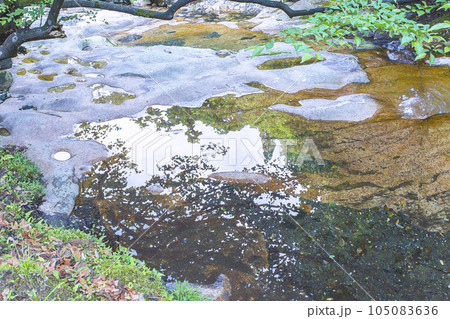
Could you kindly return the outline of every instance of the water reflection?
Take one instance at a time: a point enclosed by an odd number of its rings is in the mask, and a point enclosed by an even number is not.
[[[327,299],[344,300],[365,300],[369,298],[333,261],[330,256],[334,258],[377,299],[447,299],[448,245],[447,237],[438,233],[430,233],[411,224],[407,217],[388,208],[356,210],[339,205],[320,203],[321,189],[302,184],[298,174],[305,172],[328,172],[334,164],[327,161],[325,167],[315,165],[314,157],[305,167],[296,167],[299,150],[295,147],[288,151],[281,162],[277,160],[276,144],[257,138],[263,150],[263,161],[246,166],[248,173],[257,173],[271,178],[268,183],[237,183],[206,177],[211,173],[222,169],[220,162],[210,161],[215,157],[226,158],[228,148],[222,143],[202,143],[200,137],[211,136],[222,139],[232,132],[219,125],[215,128],[199,123],[189,116],[178,117],[183,124],[161,121],[159,126],[155,119],[172,117],[181,110],[174,107],[174,113],[165,112],[119,122],[84,125],[78,136],[85,139],[94,136],[99,140],[108,145],[115,155],[105,162],[98,164],[84,179],[74,215],[91,220],[96,231],[105,232],[110,244],[127,246],[139,239],[133,247],[135,255],[173,278],[210,283],[223,272],[231,279],[234,299],[317,300]],[[167,161],[159,162],[158,173],[151,175],[141,171],[146,167],[134,162],[132,152],[127,145],[128,137],[139,133],[144,128],[172,138],[174,153]],[[241,137],[252,137],[255,130],[244,125],[233,134],[241,133]],[[313,237],[327,250],[326,254],[309,236]],[[200,153],[190,153],[194,144],[201,149]],[[234,121],[222,116],[223,122],[232,125]],[[305,194],[315,193],[314,200],[305,198]],[[204,116],[214,117],[214,112]]]

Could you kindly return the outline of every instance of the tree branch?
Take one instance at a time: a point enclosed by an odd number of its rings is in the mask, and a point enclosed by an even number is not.
[[[45,23],[42,27],[29,29],[22,29],[15,32],[8,36],[7,38],[0,47],[0,61],[2,60],[9,59],[17,55],[17,49],[24,43],[29,41],[42,39],[52,37],[52,32],[59,29],[57,22],[58,17],[63,4],[65,0],[54,0],[49,13],[47,19]]]
[[[180,0],[176,2],[165,11],[162,12],[158,11],[145,10],[145,9],[102,1],[96,0],[66,0],[64,3],[63,8],[70,8],[81,7],[101,9],[125,13],[146,18],[152,18],[164,20],[169,20],[173,19],[175,13],[181,8],[190,3],[197,1],[198,0]],[[310,15],[327,11],[335,11],[340,10],[327,7],[321,7],[305,10],[295,10],[285,3],[280,1],[268,0],[229,0],[233,2],[248,3],[258,4],[267,7],[279,9],[286,13],[290,18]],[[403,4],[415,2],[419,2],[419,0],[384,0],[384,2]]]
[[[142,17],[164,20],[171,20],[179,9],[197,0],[180,0],[176,2],[163,12],[146,10],[141,8],[96,0],[54,0],[47,18],[46,23],[42,27],[30,29],[22,29],[9,35],[0,47],[0,70],[11,67],[11,58],[17,55],[17,49],[24,43],[30,41],[57,37],[61,37],[61,34],[54,34],[59,28],[57,22],[61,8],[69,8],[82,7],[115,11]],[[279,9],[286,13],[290,18],[310,15],[330,10],[334,11],[339,9],[327,7],[322,7],[306,10],[295,10],[289,7],[287,4],[280,1],[268,0],[229,0],[234,2],[258,4],[267,7]],[[382,0],[385,2],[403,4],[417,2],[419,0]],[[21,5],[27,5],[30,0],[18,0]]]

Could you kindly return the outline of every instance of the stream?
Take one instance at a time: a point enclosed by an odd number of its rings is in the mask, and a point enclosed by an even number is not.
[[[13,70],[15,81],[10,91],[13,97],[0,106],[11,112],[0,118],[0,128],[11,132],[4,142],[29,143],[31,154],[41,154],[43,148],[69,152],[75,164],[55,163],[47,153],[40,165],[51,176],[67,176],[63,183],[52,183],[55,190],[65,183],[77,195],[71,216],[81,221],[82,229],[104,235],[109,245],[130,247],[133,255],[166,275],[165,279],[210,284],[222,273],[230,279],[234,300],[448,300],[450,182],[450,80],[450,66],[413,65],[390,61],[388,50],[374,47],[353,51],[343,49],[324,53],[325,60],[303,65],[288,46],[280,45],[274,54],[251,59],[245,48],[268,40],[275,35],[262,27],[270,18],[257,19],[256,13],[209,14],[181,11],[173,21],[147,24],[138,19],[117,18],[113,13],[99,13],[98,21],[108,18],[113,24],[96,28],[85,21],[69,23],[68,30],[77,40],[39,41],[29,45],[27,56],[18,57]],[[71,173],[88,162],[97,162],[83,171],[83,177],[73,186]],[[17,109],[18,104],[36,106],[40,113]],[[26,125],[36,120],[39,128],[32,137]]]

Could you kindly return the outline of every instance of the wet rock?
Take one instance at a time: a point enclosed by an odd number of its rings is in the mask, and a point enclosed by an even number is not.
[[[269,182],[271,178],[262,174],[246,172],[218,172],[210,175],[209,174],[209,178],[230,182],[242,183],[259,184],[263,184]]]
[[[2,136],[6,137],[11,135],[11,133],[6,128],[0,127],[0,136]]]
[[[4,90],[0,91],[0,104],[2,103],[7,99],[11,97],[11,96],[8,90]]]
[[[256,36],[248,36],[240,38],[240,40],[250,40],[256,38]]]
[[[389,38],[382,38],[380,39],[374,39],[373,44],[377,45],[384,48],[388,49],[387,55],[391,61],[410,64],[415,64],[415,55],[408,47],[401,45],[401,41],[397,40],[393,40]]]
[[[210,39],[213,38],[217,38],[221,37],[221,33],[220,35],[219,33],[214,31],[215,32],[212,32],[202,38]]]
[[[69,168],[61,168],[54,171],[49,183],[47,183],[47,189],[43,204],[40,209],[45,212],[49,216],[67,216],[65,217],[56,217],[55,220],[66,221],[74,206],[76,196],[78,195],[79,190],[76,179],[73,176],[73,171]]]
[[[37,108],[35,106],[31,105],[25,105],[21,107],[20,106],[19,110],[37,110]]]
[[[220,50],[216,52],[216,55],[222,58],[224,58],[231,55],[232,53],[231,51],[227,50]]]
[[[41,218],[50,226],[55,227],[62,227],[72,229],[82,229],[85,225],[87,223],[73,216],[70,216],[66,214],[55,214],[53,215],[41,214]]]
[[[160,46],[158,45],[165,46],[185,46],[186,42],[182,40],[167,40],[163,41],[158,41],[141,44],[139,44],[137,45],[144,46]]]
[[[435,231],[449,230],[444,220],[450,210],[450,203],[448,199],[450,165],[448,160],[450,129],[449,114],[439,114],[424,120],[396,120],[361,123],[332,131],[324,137],[316,135],[314,140],[324,160],[340,163],[332,174],[321,173],[311,174],[304,174],[300,177],[303,182],[318,185],[324,190],[320,198],[324,202],[332,202],[355,208],[380,207],[384,204],[395,211],[405,213],[416,223],[429,230]]]
[[[230,281],[226,275],[222,274],[217,277],[216,283],[209,285],[200,285],[189,283],[188,285],[201,294],[214,301],[226,301],[230,300],[231,294],[231,286]],[[170,291],[174,291],[176,287],[177,283],[175,282],[166,284],[166,288]]]
[[[8,69],[12,67],[12,59],[4,59],[0,61],[0,70]]]
[[[153,196],[154,195],[158,195],[164,192],[164,188],[163,188],[159,185],[156,184],[152,185],[147,188]]]
[[[8,71],[0,71],[0,91],[6,90],[10,88],[12,84],[13,80],[12,74]]]
[[[133,34],[132,35],[126,36],[121,38],[116,41],[118,41],[122,43],[128,43],[133,42],[142,38],[142,36],[141,35]]]
[[[366,94],[357,94],[353,95],[343,96],[334,100],[318,99],[300,100],[301,106],[291,106],[282,104],[274,105],[269,109],[296,115],[301,116],[309,120],[334,121],[362,121],[371,118],[377,111],[379,107],[376,101]]]
[[[380,31],[376,31],[373,38],[375,39],[373,40],[386,40],[390,39],[389,34],[385,32]]]

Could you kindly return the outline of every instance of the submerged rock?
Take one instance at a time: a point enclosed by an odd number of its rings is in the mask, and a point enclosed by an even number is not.
[[[230,281],[226,275],[222,274],[218,276],[218,277],[215,283],[210,285],[200,285],[196,284],[188,283],[189,286],[200,293],[202,295],[209,298],[214,301],[228,301],[231,296],[231,285]],[[166,284],[167,289],[170,291],[175,291],[177,284],[176,282]]]
[[[8,90],[5,90],[1,91],[0,89],[0,104],[4,102],[7,99],[11,97],[11,96]]]
[[[141,35],[133,34],[132,35],[126,36],[121,38],[116,41],[118,41],[122,43],[128,43],[133,42],[142,38],[142,36]]]
[[[220,36],[222,35],[217,32],[214,31],[212,32],[202,38],[206,38],[208,39],[213,38],[217,38],[222,37]]]
[[[256,173],[244,172],[218,172],[210,175],[208,176],[211,178],[215,179],[229,182],[244,183],[263,184],[268,182],[272,179],[270,177],[260,174]]]
[[[301,100],[300,102],[302,106],[293,106],[282,104],[278,104],[271,107],[269,109],[296,115],[301,116],[309,120],[334,121],[362,121],[370,118],[378,111],[378,103],[367,94],[354,94],[340,97],[335,100],[321,99],[315,99]]]

